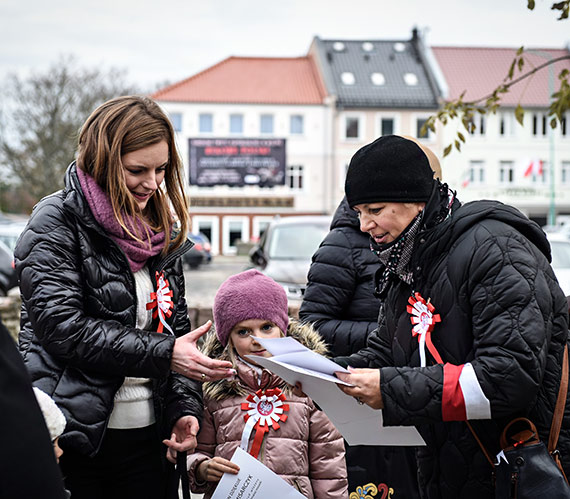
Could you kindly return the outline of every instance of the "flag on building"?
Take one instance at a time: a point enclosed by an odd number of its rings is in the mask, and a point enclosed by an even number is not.
[[[463,188],[465,188],[471,183],[471,179],[472,175],[471,174],[471,170],[468,170],[468,171],[464,173],[463,178],[461,184]]]
[[[535,176],[541,176],[543,173],[543,165],[544,161],[535,159],[530,161],[526,167],[524,174],[524,177],[528,177],[532,175]]]

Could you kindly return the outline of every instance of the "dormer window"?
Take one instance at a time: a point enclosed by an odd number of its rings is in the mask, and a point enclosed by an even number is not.
[[[404,52],[406,47],[404,43],[400,42],[396,42],[393,46],[395,52]]]
[[[385,78],[383,74],[379,72],[373,72],[371,75],[371,79],[372,83],[376,86],[383,86],[385,83]]]
[[[341,75],[341,80],[344,85],[354,85],[355,83],[355,77],[353,73],[351,72],[343,72]]]
[[[362,45],[362,50],[365,52],[372,52],[374,49],[374,45],[370,42],[363,42]]]
[[[409,72],[410,73],[405,73],[403,77],[404,79],[405,84],[409,86],[417,86],[419,81],[417,75]]]
[[[333,43],[333,50],[335,50],[337,52],[341,52],[345,50],[345,44],[342,42],[338,41]]]

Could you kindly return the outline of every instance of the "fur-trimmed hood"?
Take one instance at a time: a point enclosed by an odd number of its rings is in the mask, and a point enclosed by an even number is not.
[[[238,377],[233,380],[224,379],[205,383],[203,385],[204,396],[216,400],[220,400],[237,395],[242,396],[246,395],[250,391],[240,383],[239,376],[244,370],[252,370],[246,364],[239,362],[240,365],[234,365],[238,373]],[[301,322],[295,319],[290,319],[286,335],[292,337],[308,348],[318,354],[327,356],[328,352],[326,344],[319,334],[310,324]],[[216,336],[215,327],[213,326],[205,338],[204,342],[201,347],[201,351],[209,357],[214,359],[232,361],[227,350],[221,343]],[[285,383],[275,375],[271,374],[271,383],[282,387]],[[264,373],[269,371],[263,369]]]

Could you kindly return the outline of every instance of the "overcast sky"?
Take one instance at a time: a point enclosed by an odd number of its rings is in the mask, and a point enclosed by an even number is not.
[[[528,0],[180,0],[0,0],[0,78],[10,71],[24,75],[29,71],[44,69],[61,55],[74,54],[82,66],[114,67],[128,70],[126,79],[148,87],[167,80],[173,82],[188,77],[229,56],[305,56],[314,35],[328,39],[408,39],[414,26],[419,27],[429,45],[439,45],[564,48],[570,41],[570,20],[557,21],[557,14],[549,10],[554,0],[536,0],[537,7],[531,12],[526,7]]]

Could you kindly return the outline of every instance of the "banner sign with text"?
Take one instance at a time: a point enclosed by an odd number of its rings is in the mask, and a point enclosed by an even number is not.
[[[204,186],[226,185],[233,186],[255,185],[266,187],[285,184],[286,147],[286,139],[214,138],[189,138],[189,160],[190,170],[189,181],[191,185]]]

